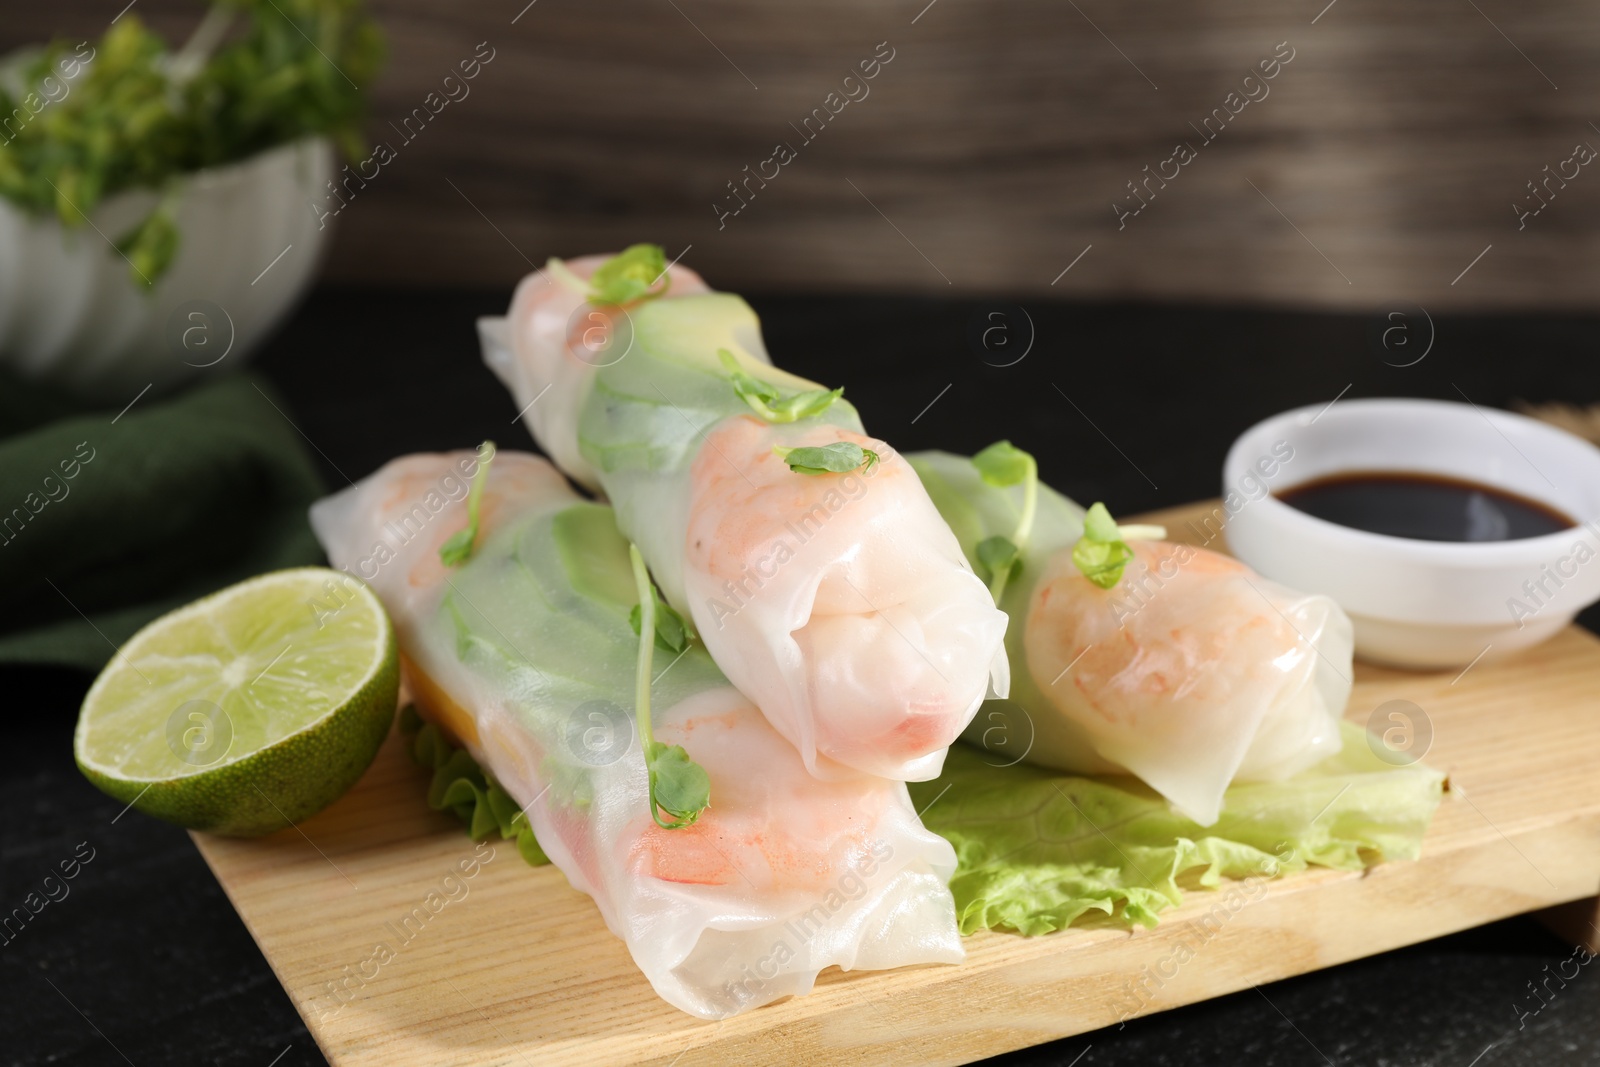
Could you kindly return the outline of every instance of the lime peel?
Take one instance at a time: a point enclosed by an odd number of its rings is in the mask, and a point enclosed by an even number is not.
[[[101,673],[85,698],[73,743],[79,768],[102,791],[149,814],[192,828],[239,836],[280,830],[322,809],[350,787],[370,763],[392,724],[400,680],[394,630],[374,593],[347,574],[323,568],[300,568],[266,574],[222,590],[153,621],[129,640]]]

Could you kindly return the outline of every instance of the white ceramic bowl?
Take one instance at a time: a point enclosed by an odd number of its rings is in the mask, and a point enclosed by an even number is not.
[[[45,379],[106,401],[127,400],[153,382],[158,391],[223,360],[242,362],[293,304],[312,278],[326,234],[309,204],[322,202],[334,169],[332,149],[326,138],[311,138],[277,147],[241,162],[186,175],[176,214],[181,244],[170,268],[151,290],[133,282],[128,262],[109,245],[143,219],[159,200],[156,191],[132,190],[108,199],[91,212],[92,224],[68,229],[53,218],[37,218],[0,199],[0,363],[27,376]]]
[[[1600,597],[1600,449],[1566,432],[1522,416],[1467,404],[1415,399],[1369,399],[1306,407],[1274,416],[1247,430],[1230,449],[1224,467],[1224,494],[1234,494],[1225,527],[1228,544],[1237,557],[1267,577],[1290,587],[1332,596],[1354,621],[1357,655],[1370,661],[1415,668],[1461,667],[1482,655],[1497,657],[1544,640],[1566,626],[1579,611]],[[1484,483],[1552,506],[1580,523],[1579,527],[1538,537],[1486,543],[1434,542],[1369,533],[1312,517],[1269,494],[1337,472],[1383,470],[1433,473]]]

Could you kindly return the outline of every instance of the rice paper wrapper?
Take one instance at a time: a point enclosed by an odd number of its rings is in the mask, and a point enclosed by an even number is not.
[[[711,778],[711,806],[691,828],[664,830],[649,815],[647,774],[631,711],[638,639],[627,619],[636,598],[623,541],[607,507],[580,500],[545,460],[503,451],[495,458],[483,500],[482,528],[470,560],[450,571],[438,563],[439,544],[466,525],[465,485],[475,464],[473,453],[406,457],[313,508],[312,523],[334,563],[369,581],[396,623],[409,683],[429,715],[448,729],[524,809],[542,848],[576,888],[588,894],[662,998],[690,1014],[717,1020],[785,996],[805,994],[825,967],[874,969],[963,959],[948,882],[956,861],[949,843],[922,828],[903,784],[858,774],[821,782],[749,701],[693,645],[677,660],[661,656],[653,689],[655,738],[683,746]]]
[[[865,435],[853,406],[839,398],[818,415],[787,424],[763,421],[739,395],[725,361],[784,394],[821,388],[771,366],[754,312],[736,295],[709,292],[693,273],[674,266],[667,296],[622,308],[595,308],[572,283],[591,274],[604,257],[589,257],[525,278],[505,319],[480,323],[486,361],[509,387],[542,448],[575,478],[603,492],[616,508],[619,527],[641,550],[667,599],[692,622],[720,667],[797,749],[810,773],[824,778],[861,772],[903,780],[929,779],[986,696],[1007,694],[1011,681],[1003,639],[1006,625],[913,471],[886,443]],[[840,443],[871,450],[877,460],[857,471],[814,475],[792,472],[773,450]]]
[[[1078,572],[1070,551],[1082,532],[1082,508],[1042,485],[1034,530],[1002,603],[1013,621],[1007,640],[1016,673],[1010,700],[987,703],[966,732],[967,739],[1011,758],[1079,774],[1133,773],[1165,796],[1180,812],[1205,826],[1216,821],[1229,783],[1284,780],[1338,752],[1342,744],[1339,720],[1352,688],[1353,634],[1348,617],[1330,598],[1286,590],[1220,553],[1168,542],[1133,542],[1134,555],[1116,586],[1102,590]],[[984,482],[968,458],[944,453],[918,453],[911,460],[970,557],[984,537],[1013,531],[1021,506],[1021,488],[998,489]]]

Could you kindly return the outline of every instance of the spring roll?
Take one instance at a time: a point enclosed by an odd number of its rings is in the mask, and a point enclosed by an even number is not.
[[[1013,620],[1006,640],[1016,672],[1010,700],[989,702],[968,730],[967,739],[1004,755],[1075,773],[1133,773],[1167,798],[1180,813],[1207,827],[1216,822],[1229,783],[1283,780],[1337,753],[1341,746],[1340,717],[1351,692],[1353,641],[1350,620],[1332,599],[1292,591],[1262,578],[1234,559],[1205,549],[1158,540],[1131,540],[1120,578],[1106,589],[1089,578],[1072,557],[1084,529],[1085,510],[1033,478],[1031,521],[1024,523],[1030,486],[1025,476],[1012,485],[995,485],[971,459],[943,452],[925,452],[909,459],[976,565],[986,539],[1019,541],[1015,568],[1003,582],[1000,603]]]
[[[646,766],[632,712],[639,640],[628,617],[638,601],[627,549],[609,507],[581,500],[546,460],[503,451],[490,462],[465,563],[446,567],[439,549],[470,527],[467,485],[479,465],[473,452],[404,457],[312,508],[312,524],[334,565],[369,583],[394,619],[408,685],[424,713],[452,734],[525,810],[541,846],[574,887],[589,895],[661,997],[690,1014],[717,1020],[784,996],[805,994],[825,967],[876,969],[963,959],[948,882],[957,862],[950,844],[922,828],[903,783],[856,774],[825,782],[809,774],[795,751],[695,644],[656,667],[651,691],[656,740],[682,746],[710,777],[712,803],[691,826],[666,830],[653,819]]]
[[[1004,613],[998,612],[911,467],[883,441],[865,435],[855,409],[835,393],[770,366],[754,311],[738,296],[712,292],[685,267],[638,274],[633,290],[616,291],[618,270],[641,261],[638,246],[612,261],[597,256],[551,265],[520,283],[506,319],[479,320],[486,360],[511,390],[541,448],[575,479],[609,497],[624,535],[639,545],[669,602],[690,618],[717,663],[798,750],[810,772],[824,777],[848,768],[912,782],[937,776],[945,753],[989,692],[1003,696],[1009,689]]]

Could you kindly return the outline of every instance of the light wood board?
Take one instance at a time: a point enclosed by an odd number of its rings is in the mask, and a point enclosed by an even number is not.
[[[952,1065],[1117,1023],[1126,1013],[1144,1014],[1248,988],[1511,916],[1600,894],[1600,643],[1574,627],[1543,645],[1501,662],[1487,658],[1464,673],[1410,673],[1359,665],[1348,717],[1361,722],[1386,700],[1408,699],[1426,711],[1434,734],[1427,762],[1449,773],[1451,786],[1416,862],[1382,865],[1363,874],[1315,870],[1274,882],[1233,883],[1216,892],[1195,891],[1153,931],[1079,927],[1037,939],[989,932],[968,938],[965,964],[822,976],[814,993],[715,1024],[692,1018],[659,1000],[589,902],[553,868],[528,869],[508,842],[457,888],[444,882],[475,850],[457,822],[424,806],[425,775],[393,737],[352,792],[302,826],[253,842],[198,835],[194,839],[328,1057],[338,1067],[647,1064],[834,1064],[899,1061]],[[433,893],[438,909],[402,947],[392,927]],[[1181,523],[1208,505],[1155,516],[1181,534]],[[372,962],[379,941],[396,949],[388,962]],[[343,1002],[329,990],[342,981],[347,991]]]

